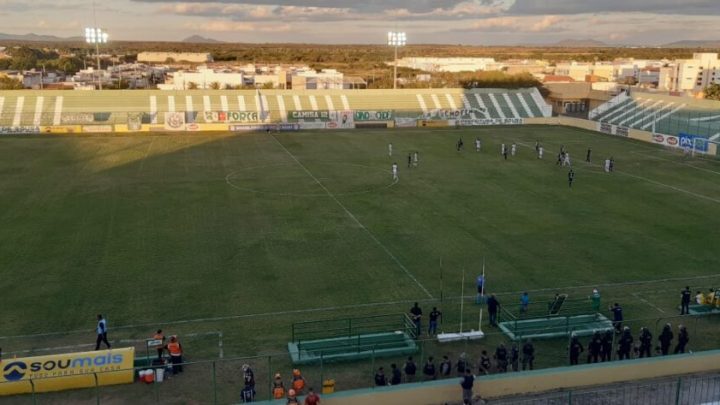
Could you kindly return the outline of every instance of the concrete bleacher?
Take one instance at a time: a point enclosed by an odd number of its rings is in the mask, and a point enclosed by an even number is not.
[[[182,91],[132,90],[83,91],[36,91],[24,90],[0,92],[0,126],[46,126],[68,124],[81,124],[91,113],[95,124],[113,124],[126,123],[128,114],[140,114],[151,124],[163,124],[165,112],[185,112],[201,121],[203,111],[242,111],[263,113],[271,122],[285,122],[289,111],[300,110],[338,111],[345,110],[394,110],[397,116],[415,117],[434,110],[476,109],[475,118],[521,118],[550,116],[550,109],[534,88],[513,90],[503,89],[413,89],[391,90],[269,90],[254,91],[206,90]]]
[[[590,119],[597,121],[640,130],[651,131],[667,135],[677,135],[681,132],[709,138],[720,137],[720,102],[707,100],[700,100],[683,97],[676,97],[645,93],[635,93],[630,96],[626,95],[613,99],[590,112]]]

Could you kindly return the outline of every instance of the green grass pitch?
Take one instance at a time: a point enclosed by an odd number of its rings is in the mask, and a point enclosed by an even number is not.
[[[93,342],[94,314],[107,313],[112,338],[120,326],[140,325],[127,336],[146,337],[161,323],[212,318],[227,318],[164,326],[167,331],[202,332],[223,329],[227,356],[283,351],[292,321],[405,311],[413,301],[460,295],[462,269],[466,269],[465,295],[475,294],[473,281],[485,259],[489,292],[534,290],[687,277],[694,288],[706,285],[701,277],[717,274],[720,236],[720,162],[710,159],[684,160],[681,155],[647,144],[564,127],[521,126],[430,130],[369,130],[229,135],[185,135],[81,137],[9,137],[0,139],[0,284],[3,305],[0,314],[1,336],[88,330],[77,335],[33,340],[32,347]],[[682,280],[667,295],[630,288],[614,293],[628,305],[647,299],[657,308],[641,304],[629,317],[672,315]],[[568,188],[567,170],[554,162],[562,144],[569,150],[576,175],[572,189]],[[502,161],[500,143],[518,143],[518,155]],[[603,173],[599,161],[612,155],[616,162],[616,173]],[[407,154],[419,150],[420,167],[407,169]],[[545,160],[538,160],[533,149],[536,139],[545,147]],[[3,341],[5,352],[24,346],[18,339]],[[389,170],[394,161],[400,166],[399,181],[394,183]],[[451,314],[447,304],[445,324],[454,324],[460,316]],[[593,164],[584,163],[586,148],[592,147]],[[482,138],[482,153],[474,152],[475,136]],[[454,150],[458,137],[464,138],[464,152]],[[390,141],[395,146],[392,158],[387,155]],[[517,297],[508,295],[504,301],[514,303]]]

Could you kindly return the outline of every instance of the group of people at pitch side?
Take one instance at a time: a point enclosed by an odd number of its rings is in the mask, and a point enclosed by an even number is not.
[[[293,369],[290,381],[290,388],[286,391],[284,382],[280,373],[275,374],[272,385],[272,396],[276,400],[286,399],[288,405],[297,405],[301,404],[308,405],[315,405],[320,403],[320,397],[312,387],[308,388],[304,401],[301,401],[300,397],[305,394],[306,382],[299,369]],[[255,396],[254,385],[254,376],[252,379],[252,389],[248,388],[248,384],[247,371],[245,371],[246,388],[242,391],[252,395],[252,398],[242,395],[243,402],[252,402]]]
[[[422,324],[423,312],[418,303],[416,301],[411,309],[410,309],[408,315],[415,327],[414,336],[416,340],[422,335]],[[432,311],[428,314],[429,320],[429,324],[427,333],[430,337],[437,335],[438,326],[442,319],[442,312],[437,309],[437,307],[433,307]]]

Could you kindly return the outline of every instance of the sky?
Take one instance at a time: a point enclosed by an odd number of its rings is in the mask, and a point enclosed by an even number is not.
[[[97,0],[93,17],[93,2],[89,0],[0,0],[0,32],[11,34],[34,33],[66,37],[82,35],[84,27],[96,24],[109,32],[111,40],[151,40],[178,41],[194,34],[229,42],[296,42],[334,44],[381,44],[386,42],[387,30],[406,31],[409,44],[522,45],[546,44],[566,39],[594,39],[611,44],[634,45],[658,45],[679,40],[720,40],[720,0],[367,0],[248,0],[182,1],[160,0]]]

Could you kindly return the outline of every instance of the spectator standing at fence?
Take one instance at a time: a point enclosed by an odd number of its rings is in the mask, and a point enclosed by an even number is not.
[[[410,317],[414,324],[416,328],[416,334],[415,339],[419,338],[421,334],[421,328],[422,310],[419,306],[417,302],[415,302],[413,307],[410,310]]]
[[[639,357],[642,358],[647,357],[651,357],[652,339],[652,335],[648,328],[642,326],[639,338]]]
[[[253,392],[255,391],[255,382],[254,373],[253,371],[248,364],[243,364],[242,368],[243,374],[243,378],[245,386],[248,386],[252,388]]]
[[[387,380],[384,373],[384,369],[383,367],[379,367],[374,377],[375,385],[378,386],[386,386],[387,384]]]
[[[275,399],[280,399],[284,398],[285,394],[285,389],[283,381],[280,373],[276,373],[274,377],[272,391],[274,400]]]
[[[524,292],[521,294],[520,301],[520,313],[524,315],[525,314],[527,313],[530,301],[528,292]]]
[[[176,336],[172,335],[168,343],[165,348],[169,352],[171,361],[173,374],[177,374],[183,372],[183,361],[182,357],[183,353],[182,346],[178,340]]]
[[[631,334],[630,328],[626,326],[623,331],[618,343],[618,354],[619,360],[629,360],[631,357],[631,352],[634,339]]]
[[[489,317],[489,322],[491,326],[497,326],[497,315],[500,304],[494,294],[491,294],[487,301],[487,306]]]
[[[689,307],[691,299],[692,294],[689,286],[685,286],[687,287],[682,291],[681,292],[681,311],[680,315],[684,315],[689,314]]]
[[[667,323],[664,327],[659,337],[660,349],[662,355],[668,355],[671,344],[674,337],[670,323]]]
[[[153,336],[153,340],[158,341],[159,341],[159,345],[157,347],[158,359],[161,360],[164,352],[165,341],[165,337],[161,329],[158,329],[156,333]]]
[[[496,365],[498,372],[503,373],[507,373],[508,363],[508,353],[506,348],[504,344],[500,343],[495,352],[494,357],[496,361]]]
[[[602,337],[599,331],[596,331],[593,335],[588,345],[588,358],[587,363],[598,363],[602,349]]]
[[[391,377],[390,384],[393,385],[397,385],[401,384],[402,380],[402,375],[400,370],[395,363],[391,363]]]
[[[462,397],[464,405],[470,405],[472,402],[474,378],[470,369],[469,368],[465,370],[465,374],[462,379],[460,384],[462,389]]]
[[[412,357],[408,357],[408,358],[404,366],[404,370],[407,382],[414,382],[417,370],[417,366]]]
[[[423,372],[424,378],[427,381],[431,380],[435,380],[437,376],[437,370],[434,361],[434,359],[431,355],[426,362],[423,368]]]
[[[484,374],[486,375],[490,373],[491,363],[491,361],[486,350],[481,351],[481,355],[479,363],[479,374]]]
[[[580,355],[584,350],[583,346],[579,340],[578,337],[573,334],[569,346],[569,355],[570,365],[575,365],[579,364],[579,359]]]
[[[441,377],[448,377],[451,375],[452,369],[452,364],[447,355],[443,355],[443,360],[440,364],[440,373]]]
[[[622,308],[619,303],[614,303],[614,306],[610,307],[609,310],[613,315],[613,325],[617,334],[622,333],[623,312]]]
[[[601,362],[612,361],[612,356],[613,338],[614,336],[612,331],[608,330],[605,334],[602,339],[601,358]]]
[[[442,319],[442,312],[440,311],[435,307],[434,306],[429,316],[429,325],[428,334],[429,336],[433,336],[437,334],[438,319]]]
[[[302,395],[306,382],[299,369],[293,369],[292,374],[292,382],[291,386],[295,391],[298,395]]]
[[[511,363],[512,371],[516,373],[519,369],[519,349],[517,343],[513,342],[511,349],[510,361]]]
[[[689,341],[689,336],[686,327],[683,325],[679,325],[678,338],[678,343],[674,351],[675,354],[681,353],[685,353],[686,346]]]
[[[97,314],[97,321],[98,319],[96,330],[97,337],[95,350],[100,350],[100,346],[103,341],[109,350],[111,346],[107,338],[107,334],[108,330],[106,321],[101,314]]]
[[[297,398],[297,394],[294,389],[289,389],[288,391],[288,395],[286,404],[289,405],[299,405],[299,402]]]
[[[305,399],[304,404],[305,405],[316,405],[320,403],[320,396],[315,393],[313,388],[312,387],[308,389],[308,394]]]
[[[458,376],[463,376],[465,373],[465,369],[466,371],[469,367],[466,360],[466,355],[464,352],[460,354],[458,361],[456,365]]]
[[[529,338],[523,346],[522,350],[523,354],[522,361],[522,369],[523,371],[527,369],[532,370],[534,369],[535,349],[532,342]]]

